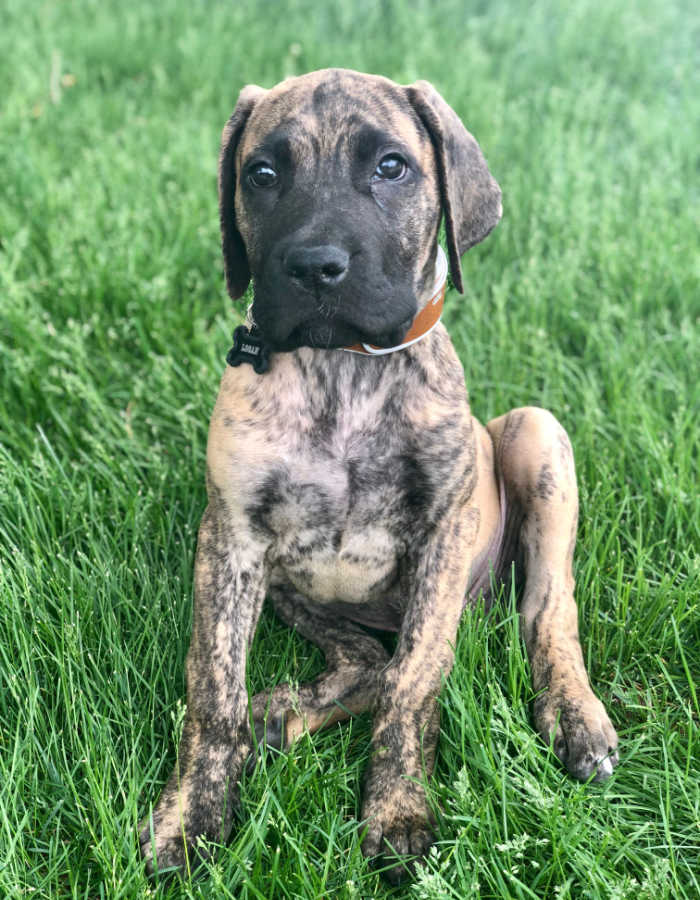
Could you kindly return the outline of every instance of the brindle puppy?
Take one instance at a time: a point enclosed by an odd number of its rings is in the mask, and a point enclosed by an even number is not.
[[[241,770],[254,751],[245,683],[246,654],[266,595],[282,619],[324,650],[329,669],[296,691],[286,684],[251,699],[256,735],[283,747],[299,735],[371,708],[375,721],[362,815],[368,826],[363,848],[369,857],[425,854],[433,839],[421,777],[433,769],[439,725],[437,693],[452,664],[455,636],[463,609],[481,590],[489,594],[489,571],[508,576],[513,561],[522,583],[521,617],[536,690],[534,725],[575,778],[607,778],[617,761],[617,736],[603,707],[590,688],[579,642],[572,570],[578,494],[568,435],[550,413],[533,407],[514,410],[482,427],[470,414],[462,367],[441,323],[415,345],[382,355],[362,355],[342,349],[360,342],[386,348],[399,344],[433,293],[440,219],[444,216],[452,279],[461,292],[460,254],[490,233],[501,217],[500,192],[475,141],[437,92],[425,81],[404,88],[384,78],[330,69],[286,81],[271,90],[246,86],[223,133],[219,180],[224,259],[229,293],[237,300],[254,279],[252,318],[272,352],[270,370],[258,375],[250,364],[226,368],[211,422],[207,455],[209,504],[202,520],[197,551],[193,629],[187,664],[187,712],[178,763],[141,837],[149,868],[182,865],[199,837],[224,840],[230,831]],[[399,632],[393,657],[365,626]],[[386,874],[397,881],[406,869],[396,864]]]

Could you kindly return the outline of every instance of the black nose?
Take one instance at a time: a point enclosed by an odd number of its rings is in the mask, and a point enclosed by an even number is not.
[[[340,248],[330,245],[291,248],[284,257],[284,269],[288,276],[308,289],[333,287],[341,282],[347,274],[349,262],[349,254]]]

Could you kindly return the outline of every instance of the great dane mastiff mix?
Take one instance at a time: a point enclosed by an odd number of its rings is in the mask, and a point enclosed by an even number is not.
[[[299,735],[371,709],[373,716],[372,746],[361,813],[367,825],[363,848],[396,882],[406,870],[398,856],[421,857],[434,841],[423,783],[433,768],[439,727],[438,691],[452,664],[457,629],[464,608],[513,567],[521,586],[521,620],[534,680],[534,726],[575,778],[607,778],[617,761],[617,736],[603,706],[591,691],[579,642],[572,567],[577,518],[577,490],[571,445],[564,429],[548,411],[518,408],[482,426],[471,416],[462,367],[432,307],[439,306],[445,259],[438,247],[438,228],[443,217],[452,278],[461,293],[460,254],[487,236],[501,217],[501,195],[476,142],[450,107],[426,81],[403,87],[381,77],[334,69],[291,78],[270,90],[246,86],[223,133],[219,178],[221,228],[228,291],[237,300],[254,280],[249,353],[270,352],[267,372],[244,362],[226,367],[211,422],[207,454],[208,505],[200,527],[196,562],[193,628],[187,663],[187,709],[177,765],[141,835],[143,852],[150,870],[182,865],[196,853],[197,838],[226,839],[231,828],[240,774],[260,738],[284,748]],[[286,684],[248,699],[245,681],[246,657],[266,595],[281,618],[322,649],[329,668],[313,682],[295,689]],[[393,656],[376,636],[376,628],[399,633]]]

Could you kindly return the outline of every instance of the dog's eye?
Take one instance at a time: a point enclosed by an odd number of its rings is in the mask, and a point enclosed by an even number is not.
[[[260,188],[264,188],[272,186],[277,183],[278,177],[277,172],[268,165],[261,163],[254,166],[249,172],[248,176],[253,185]]]
[[[406,161],[399,154],[390,154],[383,157],[378,164],[373,175],[373,179],[398,180],[404,175],[407,169]]]

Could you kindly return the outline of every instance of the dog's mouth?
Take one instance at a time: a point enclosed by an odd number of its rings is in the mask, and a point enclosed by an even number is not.
[[[358,311],[347,317],[341,312],[330,316],[316,310],[307,310],[305,316],[301,311],[270,304],[254,302],[251,312],[255,323],[270,349],[277,352],[292,351],[301,347],[308,347],[327,350],[344,348],[366,343],[383,349],[399,345],[413,323],[414,311],[404,302],[404,310],[395,310],[392,317],[369,311],[365,313]]]
[[[252,318],[272,352],[291,351],[303,347],[329,350],[354,347],[359,344],[366,344],[385,349],[400,345],[410,329],[417,311],[416,292],[411,272],[406,269],[397,274],[365,261],[365,267],[353,277],[352,273],[333,289],[318,287],[312,291],[295,287],[290,278],[283,279],[274,263],[276,256],[272,254],[270,264],[259,273],[253,272],[254,298],[251,310]]]
[[[343,291],[314,293],[293,290],[288,286],[283,291],[277,284],[267,285],[264,278],[254,278],[255,290],[251,313],[255,323],[272,351],[291,351],[303,347],[332,350],[366,344],[382,348],[389,348],[399,345],[411,327],[417,311],[417,304],[414,286],[407,277],[390,282],[388,278],[368,277],[360,283],[347,279]]]
[[[340,321],[329,322],[328,320],[308,320],[297,325],[286,337],[281,339],[272,335],[268,335],[265,329],[261,329],[263,336],[273,350],[283,352],[305,347],[330,350],[343,348],[365,343],[382,348],[388,348],[399,345],[410,328],[412,316],[398,325],[378,334],[370,334],[350,324]]]

